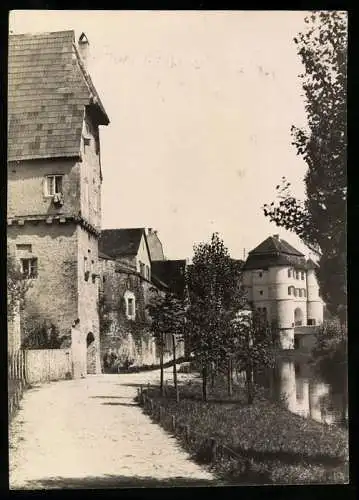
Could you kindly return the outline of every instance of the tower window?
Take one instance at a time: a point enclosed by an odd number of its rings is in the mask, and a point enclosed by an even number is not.
[[[304,280],[304,273],[302,270],[301,275],[301,280]]]
[[[38,274],[37,265],[37,258],[31,258],[27,259],[22,259],[20,260],[21,264],[21,270],[24,277],[24,278],[31,279],[37,278]]]
[[[299,277],[299,271],[295,271],[295,277],[298,281]]]
[[[288,269],[288,276],[289,278],[292,277],[292,270],[290,269]]]
[[[63,176],[61,175],[50,175],[46,177],[45,192],[46,196],[53,196],[57,194],[62,194],[63,192]]]
[[[303,296],[306,297],[306,290],[304,289],[301,291],[303,292]]]

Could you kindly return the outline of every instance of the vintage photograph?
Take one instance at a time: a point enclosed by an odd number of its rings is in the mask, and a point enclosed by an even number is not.
[[[165,487],[336,484],[349,484],[348,424],[346,230],[347,178],[347,11],[159,11],[13,10],[9,17],[8,86],[7,278],[9,457],[9,489],[14,490],[156,488]]]

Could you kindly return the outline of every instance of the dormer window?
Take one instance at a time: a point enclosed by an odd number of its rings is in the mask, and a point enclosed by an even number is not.
[[[45,188],[45,195],[53,197],[57,195],[57,196],[61,196],[63,193],[63,175],[49,175],[46,177]]]

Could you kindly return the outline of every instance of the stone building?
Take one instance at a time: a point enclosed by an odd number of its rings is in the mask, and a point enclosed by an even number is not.
[[[152,262],[147,237],[150,232],[146,232],[145,228],[132,228],[128,229],[111,229],[103,230],[101,234],[99,259],[100,263],[100,313],[101,347],[102,361],[108,352],[115,353],[120,367],[131,366],[155,365],[159,363],[159,353],[150,330],[150,317],[146,307],[149,303],[153,293],[163,294],[167,291],[179,290],[179,284],[175,282],[173,278],[174,272],[157,274],[154,271],[154,265],[158,262]],[[168,335],[165,340],[164,360],[168,362],[172,357],[172,340]],[[183,347],[181,344],[178,348],[178,356],[183,355]],[[159,249],[163,247],[160,241]]]
[[[30,329],[45,319],[57,326],[61,335],[71,335],[71,326],[78,318],[83,343],[88,345],[88,366],[91,373],[100,372],[98,297],[98,242],[101,224],[101,185],[102,181],[99,126],[109,124],[109,119],[86,68],[86,60],[89,44],[84,33],[76,44],[74,30],[49,33],[11,35],[9,39],[8,140],[8,243],[21,265],[23,273],[34,282],[28,294],[24,316],[24,328]]]
[[[306,260],[304,255],[278,236],[274,235],[269,237],[249,253],[248,257],[243,267],[243,285],[248,294],[248,299],[254,308],[262,312],[270,322],[275,322],[279,329],[282,349],[294,349],[295,333],[301,334],[305,333],[306,327],[308,332],[323,322],[323,302],[319,295],[319,287],[316,277],[315,270],[316,264],[311,260]]]

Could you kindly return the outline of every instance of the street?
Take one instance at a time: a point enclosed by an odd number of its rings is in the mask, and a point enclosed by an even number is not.
[[[85,379],[55,382],[36,387],[25,392],[20,409],[10,427],[10,489],[94,488],[143,487],[216,485],[214,477],[208,472],[191,461],[187,453],[180,448],[176,440],[146,416],[134,400],[138,384],[159,381],[159,371],[131,374],[89,376]],[[171,378],[171,368],[165,371],[165,378]]]

